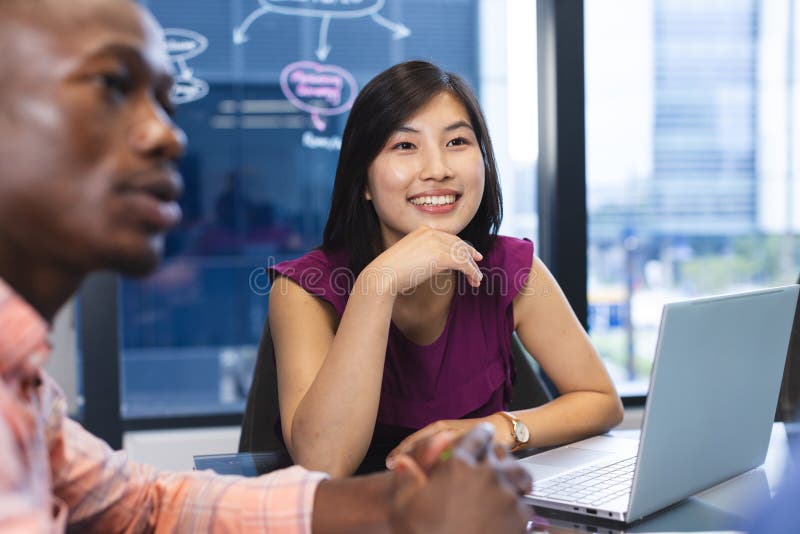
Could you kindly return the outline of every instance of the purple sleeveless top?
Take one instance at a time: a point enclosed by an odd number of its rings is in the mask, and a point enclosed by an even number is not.
[[[515,371],[510,346],[514,325],[512,301],[526,282],[533,260],[533,243],[527,240],[498,236],[490,251],[478,265],[485,274],[479,288],[471,288],[460,272],[443,332],[432,344],[421,346],[411,342],[393,322],[390,326],[379,407],[371,451],[387,452],[409,434],[437,420],[487,416],[505,408],[510,404]],[[328,255],[318,249],[299,258],[280,263],[270,269],[270,275],[280,274],[293,280],[308,292],[328,302],[341,319],[354,279],[348,268],[347,255],[342,253]]]

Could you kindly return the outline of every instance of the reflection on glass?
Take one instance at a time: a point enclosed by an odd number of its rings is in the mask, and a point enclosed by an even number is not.
[[[185,182],[182,223],[167,239],[165,261],[160,270],[146,280],[124,280],[120,292],[121,330],[122,415],[127,418],[242,412],[268,303],[265,266],[302,255],[321,242],[348,103],[354,92],[380,71],[404,59],[425,58],[460,74],[477,90],[491,129],[506,198],[506,218],[502,233],[535,238],[536,87],[530,76],[535,75],[535,6],[526,0],[491,1],[481,0],[363,2],[363,6],[383,6],[378,12],[347,16],[354,2],[332,0],[324,7],[340,12],[326,21],[310,12],[247,17],[259,4],[253,0],[232,0],[188,4],[182,0],[165,0],[148,4],[167,31],[167,44],[179,83],[174,96],[180,103],[176,120],[191,141],[180,166]],[[512,70],[522,77],[512,90],[509,77]]]
[[[796,233],[800,222],[796,168],[798,143],[794,136],[797,101],[794,83],[798,46],[792,3],[747,1],[691,2],[680,0],[625,0],[611,3],[592,0],[585,3],[586,52],[587,178],[589,225],[589,332],[623,394],[640,394],[646,391],[662,305],[671,300],[794,282],[797,277],[800,254]]]

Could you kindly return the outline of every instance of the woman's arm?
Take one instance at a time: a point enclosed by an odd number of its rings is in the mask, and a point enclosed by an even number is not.
[[[362,461],[372,437],[379,399],[388,331],[394,298],[382,293],[369,281],[357,280],[337,330],[336,313],[328,304],[308,293],[288,278],[277,277],[270,294],[270,326],[275,347],[281,419],[284,440],[294,461],[309,469],[327,472],[335,477],[351,474]]]
[[[607,431],[621,421],[623,414],[621,402],[603,364],[553,276],[538,258],[534,258],[526,284],[514,300],[515,329],[526,349],[530,352],[557,387],[561,395],[556,399],[540,407],[514,412],[528,427],[531,435],[527,447],[545,447],[572,441]],[[442,420],[433,423],[409,436],[390,452],[386,463],[391,466],[396,455],[407,452],[418,441],[438,432],[447,431],[458,433],[465,432],[481,421],[491,422],[496,428],[495,438],[497,442],[510,446],[514,444],[510,422],[499,414],[477,419]]]
[[[285,442],[294,461],[310,469],[325,471],[336,477],[352,473],[363,459],[370,443],[377,415],[389,327],[396,294],[421,283],[437,272],[453,269],[463,272],[473,284],[478,285],[480,275],[475,261],[481,255],[455,236],[423,227],[403,238],[373,261],[357,278],[340,322],[336,325],[336,314],[328,304],[313,296],[284,276],[276,279],[270,294],[270,325],[275,346],[281,418]]]
[[[514,412],[526,424],[532,433],[528,447],[543,447],[573,441],[606,431],[621,422],[623,414],[621,402],[612,382],[601,360],[555,279],[539,258],[534,258],[527,283],[514,300],[515,327],[521,341],[556,386],[560,394],[558,398],[540,407]],[[500,435],[510,435],[510,423],[499,414],[491,417]]]

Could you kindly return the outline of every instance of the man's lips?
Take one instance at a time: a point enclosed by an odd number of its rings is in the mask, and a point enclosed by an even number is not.
[[[165,202],[171,202],[177,200],[180,196],[183,190],[183,184],[180,174],[174,170],[159,170],[157,171],[137,173],[129,177],[129,179],[118,187],[119,191],[124,193],[129,192],[136,192],[149,194],[156,198]]]
[[[154,231],[166,231],[180,221],[181,213],[177,200],[182,191],[182,182],[178,173],[174,171],[162,171],[151,173],[142,173],[132,176],[130,181],[118,187],[117,191],[126,200],[128,209],[146,226]]]

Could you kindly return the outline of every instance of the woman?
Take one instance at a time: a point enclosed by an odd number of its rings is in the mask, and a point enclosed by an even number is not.
[[[421,437],[442,430],[463,431],[484,420],[495,425],[497,441],[516,448],[549,446],[606,431],[622,419],[622,406],[602,363],[551,274],[533,254],[532,242],[496,235],[501,219],[501,198],[492,146],[483,116],[473,93],[460,78],[423,61],[398,64],[373,78],[358,95],[345,128],[323,246],[301,258],[280,264],[271,269],[270,320],[277,362],[282,436],[292,457],[299,464],[343,477],[356,469],[370,448],[395,447],[386,463]],[[557,387],[561,396],[543,406],[510,414],[504,411],[510,401],[514,371],[509,342],[514,330]]]

